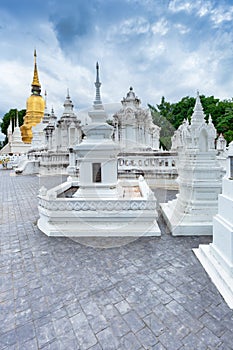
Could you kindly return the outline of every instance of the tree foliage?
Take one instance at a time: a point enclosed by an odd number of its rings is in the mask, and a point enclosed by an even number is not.
[[[10,123],[10,119],[12,120],[13,130],[16,123],[16,121],[17,109],[11,109],[2,117],[2,121],[0,125],[2,133],[6,135],[6,137],[3,143],[4,143],[4,146],[7,142],[7,130]],[[26,111],[27,110],[23,109],[19,111],[18,112],[19,125],[20,127],[23,123],[23,119],[26,113]]]
[[[163,96],[160,103],[155,106],[149,105],[149,107],[151,110],[154,123],[161,127],[161,141],[163,141],[163,137],[168,138],[168,133],[170,137],[173,135],[172,128],[177,129],[184,119],[190,120],[193,110],[195,103],[195,98],[187,96],[182,98],[181,100],[175,103],[171,103],[165,100],[165,97]],[[229,144],[233,139],[233,99],[221,101],[213,96],[206,97],[202,94],[200,97],[206,119],[211,115],[214,124],[218,134],[222,133]],[[161,121],[160,117],[167,120],[165,121]],[[168,149],[166,141],[165,147]]]
[[[161,113],[159,113],[155,107],[150,105],[148,105],[152,113],[153,122],[161,128],[160,135],[160,146],[161,146],[165,149],[170,149],[171,145],[171,137],[174,133],[175,129],[171,122],[166,118],[166,116]]]

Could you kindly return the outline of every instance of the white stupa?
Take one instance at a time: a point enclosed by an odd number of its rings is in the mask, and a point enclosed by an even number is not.
[[[148,149],[159,151],[159,144],[160,130],[161,128],[154,124],[152,118],[151,114],[150,109],[146,109],[141,107],[141,101],[135,94],[131,86],[126,96],[121,102],[122,106],[113,116],[114,126],[114,137],[115,141],[119,143],[120,147],[128,151],[134,149],[139,150],[143,150]]]
[[[217,213],[218,199],[218,195],[221,191],[222,174],[222,170],[216,158],[215,141],[216,131],[210,116],[208,123],[205,120],[202,106],[200,100],[199,93],[197,93],[196,101],[190,124],[185,120],[177,135],[182,140],[176,140],[177,145],[181,145],[182,149],[179,154],[178,169],[178,175],[179,193],[176,200],[161,204],[162,213],[173,235],[212,235],[212,218]]]
[[[43,150],[46,149],[45,131],[44,130],[48,123],[49,123],[49,119],[50,115],[48,112],[47,105],[47,93],[45,90],[45,104],[44,115],[40,122],[41,123],[36,124],[38,125],[32,126],[32,132],[33,136],[31,144],[30,152],[35,151]]]
[[[227,172],[223,179],[223,190],[221,195],[219,195],[218,204],[218,213],[213,219],[213,243],[206,245],[200,245],[199,248],[194,250],[196,255],[229,306],[229,307],[233,309],[233,142],[231,142],[228,149],[227,168]]]
[[[8,140],[10,147],[10,152],[14,154],[23,154],[27,152],[29,148],[28,144],[25,144],[22,140],[21,132],[20,130],[18,116],[18,110],[16,113],[16,124],[14,128],[13,134],[11,136]]]
[[[38,226],[41,231],[50,236],[63,236],[74,237],[93,236],[97,237],[140,236],[157,236],[161,235],[156,219],[157,215],[156,208],[156,199],[142,176],[137,180],[130,181],[117,179],[117,155],[119,151],[119,145],[112,140],[113,127],[106,123],[107,117],[100,96],[99,66],[97,62],[96,71],[96,96],[93,107],[89,114],[92,122],[83,128],[85,136],[82,142],[74,147],[72,154],[73,167],[79,168],[79,179],[71,178],[66,182],[48,191],[44,188],[40,189],[39,200],[39,215]]]

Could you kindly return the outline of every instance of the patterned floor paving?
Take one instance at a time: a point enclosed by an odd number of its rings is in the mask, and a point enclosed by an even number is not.
[[[49,238],[37,229],[36,222],[38,218],[37,203],[38,188],[42,186],[50,187],[61,182],[63,177],[15,176],[12,171],[0,169],[0,345],[0,349],[10,349],[31,350],[35,349],[54,350],[100,350],[185,349],[233,349],[233,312],[226,304],[194,255],[192,249],[203,243],[211,243],[211,237],[171,237],[160,216],[159,223],[162,233],[162,237],[117,240],[103,239],[99,240],[79,241],[67,238]],[[175,197],[173,191],[154,190],[160,202]]]

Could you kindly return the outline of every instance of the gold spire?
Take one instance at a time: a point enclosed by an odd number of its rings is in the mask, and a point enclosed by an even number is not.
[[[36,52],[36,48],[34,51],[34,74],[33,79],[32,86],[37,86],[41,87],[40,82],[39,84],[39,80],[37,68],[36,56],[37,58]]]
[[[24,117],[24,123],[20,128],[23,142],[26,143],[31,143],[33,135],[32,132],[32,127],[37,125],[42,119],[44,115],[45,103],[45,102],[42,96],[40,95],[41,91],[41,86],[39,82],[37,67],[36,58],[36,50],[34,50],[34,73],[31,92],[32,92],[31,96],[27,99],[27,107],[26,114]]]

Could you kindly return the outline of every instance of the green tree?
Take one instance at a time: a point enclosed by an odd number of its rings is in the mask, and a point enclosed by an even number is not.
[[[164,95],[161,99],[161,103],[156,105],[156,107],[149,105],[149,107],[151,110],[154,122],[162,128],[161,133],[161,142],[164,142],[164,137],[168,139],[169,135],[166,135],[171,133],[171,127],[165,121],[161,121],[160,117],[165,118],[176,130],[185,118],[190,121],[193,111],[195,104],[195,98],[187,96],[182,98],[181,100],[175,103],[171,103],[165,100]],[[229,100],[225,100],[221,101],[213,96],[206,97],[202,94],[200,97],[204,112],[207,121],[210,113],[218,134],[222,133],[226,139],[228,143],[233,140],[233,99]],[[164,144],[170,144],[167,140]],[[155,114],[159,112],[159,117]]]
[[[10,119],[12,119],[13,129],[16,122],[16,119],[17,109],[10,109],[2,118],[2,120],[1,125],[0,123],[2,133],[6,135],[6,137],[3,143],[4,143],[4,145],[8,142],[7,137],[7,130],[10,123]],[[26,111],[27,110],[23,109],[19,111],[18,110],[19,125],[20,127],[23,123],[23,119],[26,113]]]
[[[195,99],[193,97],[185,96],[187,97],[183,97],[179,102],[173,104],[173,117],[171,120],[172,123],[176,130],[178,128],[181,123],[182,125],[183,120],[186,119],[190,120],[190,118],[192,114],[195,103]]]
[[[227,142],[228,143],[232,141],[233,139],[233,102],[230,102],[228,101],[227,107],[226,107],[224,116],[223,117],[218,119],[217,127],[218,133],[222,133],[224,136]]]
[[[152,118],[154,123],[155,124],[160,127],[161,127],[160,136],[160,146],[167,150],[171,148],[171,137],[174,133],[175,129],[173,125],[171,123],[165,116],[166,114],[164,109],[164,115],[161,115],[156,108],[150,105],[148,105],[151,111]]]

